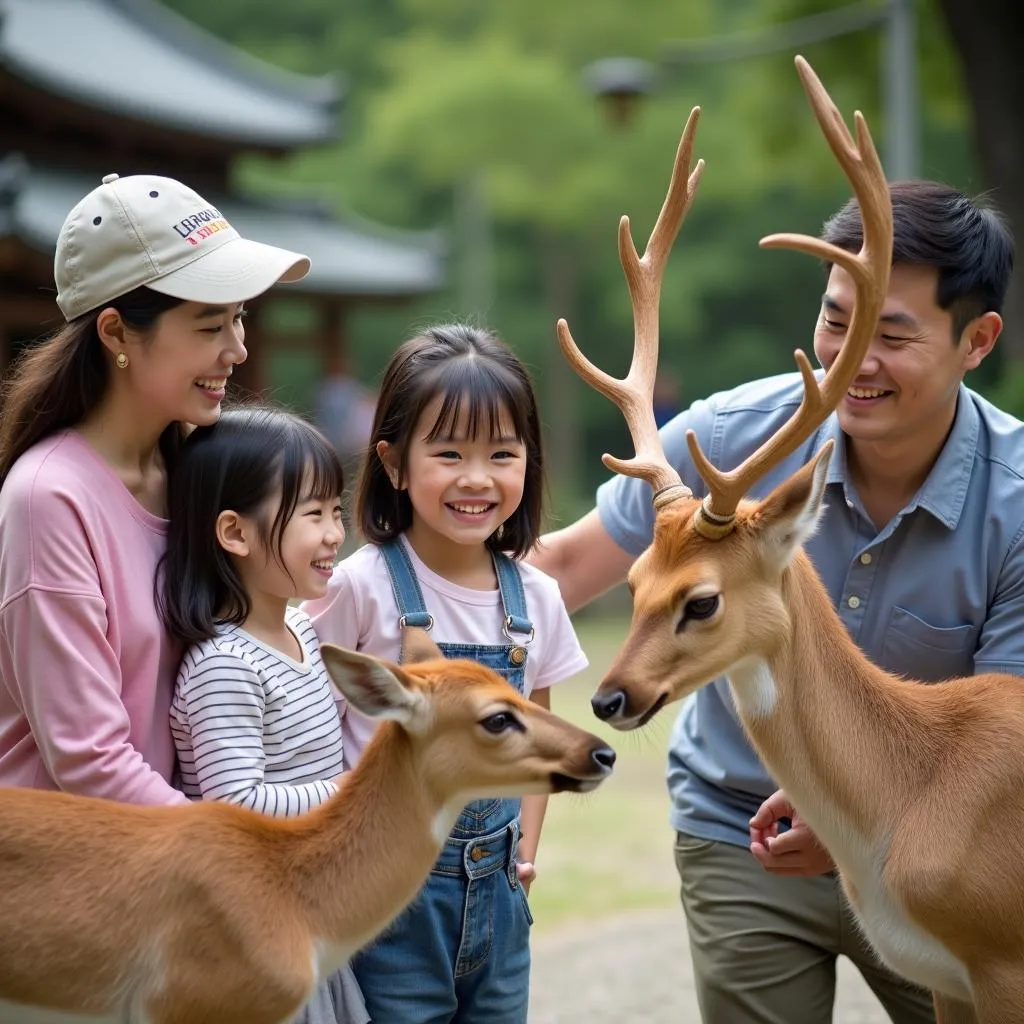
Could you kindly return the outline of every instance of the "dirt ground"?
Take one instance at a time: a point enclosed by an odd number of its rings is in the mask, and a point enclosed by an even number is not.
[[[685,924],[681,909],[637,911],[534,935],[530,1024],[700,1024],[692,977]],[[888,1024],[889,1019],[854,967],[844,959],[840,960],[834,1024]]]

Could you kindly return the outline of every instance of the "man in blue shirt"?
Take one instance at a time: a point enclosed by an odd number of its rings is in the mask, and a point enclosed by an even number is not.
[[[758,482],[749,497],[761,497],[807,462],[829,437],[836,441],[818,531],[805,546],[850,634],[876,665],[929,682],[957,675],[996,671],[1024,675],[1024,426],[963,386],[963,377],[991,352],[1003,326],[1000,315],[1013,263],[1013,241],[1000,218],[952,189],[924,181],[890,185],[894,219],[893,270],[877,331],[857,378],[837,410],[806,443]],[[895,977],[879,964],[858,932],[842,896],[829,856],[770,779],[742,730],[726,680],[718,679],[684,702],[671,737],[668,776],[676,850],[700,1007],[706,1024],[826,1024],[832,1019],[837,954],[853,959],[896,1024],[934,1021],[931,996]],[[618,476],[600,487],[596,509],[574,524],[544,538],[532,560],[558,580],[569,609],[579,608],[622,579],[651,540],[654,516],[648,484]],[[686,430],[693,429],[712,464],[725,471],[739,464],[792,415],[802,398],[801,378],[794,373],[752,383],[698,402],[667,424],[661,434],[666,456],[698,498],[705,492],[687,451]],[[836,359],[853,308],[854,284],[844,269],[832,265],[814,334],[814,351],[825,369]],[[862,246],[860,211],[852,200],[825,225],[824,239],[854,253]],[[763,836],[782,818],[792,818],[792,829],[766,844]]]

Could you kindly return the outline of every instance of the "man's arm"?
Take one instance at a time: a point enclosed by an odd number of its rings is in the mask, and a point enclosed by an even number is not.
[[[644,480],[622,475],[609,478],[597,491],[597,507],[568,527],[543,536],[528,557],[529,561],[558,581],[563,601],[571,614],[625,579],[630,567],[652,541],[655,516],[650,485]],[[713,457],[717,454],[713,434],[718,406],[717,396],[696,402],[665,425],[659,432],[666,457],[691,487],[698,498],[704,496],[703,484],[693,466],[686,437],[689,429],[695,432],[704,450]]]
[[[572,614],[625,579],[635,557],[622,549],[609,535],[601,521],[598,511],[594,509],[568,527],[543,535],[526,560],[557,580],[566,609]]]
[[[997,585],[979,640],[974,659],[975,674],[1000,673],[1024,676],[1024,526],[1022,526],[1013,541],[1002,567]]]

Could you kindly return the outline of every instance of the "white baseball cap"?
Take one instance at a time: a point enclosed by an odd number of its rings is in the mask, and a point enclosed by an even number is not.
[[[306,256],[240,237],[219,210],[181,182],[165,177],[140,174],[123,178],[111,173],[70,211],[60,231],[55,252],[55,281],[58,289],[57,302],[66,319],[70,321],[142,285],[175,298],[215,305],[232,305],[257,296],[278,282],[297,281],[307,274],[311,263]]]

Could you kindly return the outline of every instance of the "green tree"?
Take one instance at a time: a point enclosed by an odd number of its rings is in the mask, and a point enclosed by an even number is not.
[[[562,510],[569,511],[574,490],[587,494],[604,472],[594,452],[628,450],[625,430],[611,404],[576,381],[556,347],[554,322],[565,315],[583,351],[610,372],[622,373],[628,364],[633,325],[615,242],[618,218],[628,212],[638,248],[643,247],[663,198],[678,137],[693,104],[703,107],[695,151],[708,162],[704,179],[667,269],[661,316],[662,364],[681,380],[681,403],[761,374],[791,370],[793,347],[808,348],[821,285],[820,270],[805,255],[759,251],[756,240],[779,229],[814,233],[850,190],[816,127],[788,55],[667,73],[628,123],[611,124],[585,86],[583,71],[596,58],[623,55],[658,60],[667,42],[729,33],[830,6],[823,0],[738,0],[732,3],[595,0],[519,0],[514,4],[481,4],[476,0],[357,0],[342,7],[330,0],[218,0],[172,0],[173,6],[224,37],[274,62],[308,73],[341,71],[347,79],[343,137],[338,144],[281,162],[247,161],[238,171],[246,185],[265,190],[314,190],[337,206],[395,226],[448,228],[452,247],[453,287],[407,311],[366,313],[354,326],[362,372],[375,374],[397,341],[422,320],[474,317],[495,326],[533,366],[540,388]],[[926,170],[969,187],[972,173],[965,128],[967,108],[956,76],[949,73],[952,49],[935,0],[920,0]],[[807,53],[847,119],[861,106],[881,143],[877,36],[867,33],[824,44]]]

